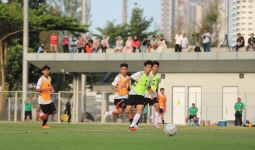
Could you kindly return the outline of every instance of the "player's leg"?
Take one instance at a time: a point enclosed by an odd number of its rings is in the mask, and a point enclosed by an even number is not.
[[[163,126],[165,124],[164,117],[164,112],[163,108],[160,108],[160,117],[162,121]]]
[[[42,116],[42,127],[45,128],[49,128],[47,125],[48,118],[50,113],[50,104],[46,104],[44,105],[40,105],[43,113],[44,113],[44,116]]]
[[[130,128],[131,128],[135,127],[141,116],[143,111],[144,105],[142,104],[138,104],[136,107],[136,115],[135,113],[131,126],[130,124]]]
[[[155,109],[155,115],[154,124],[156,128],[159,128],[158,124],[160,115],[160,107],[157,99],[153,99],[153,105]]]
[[[123,110],[122,105],[124,101],[125,100],[119,99],[114,99],[114,103],[116,107],[116,110],[112,110],[105,113],[105,117],[110,116],[112,116],[116,115],[117,116],[123,113]]]
[[[129,117],[130,123],[130,125],[133,121],[133,118],[132,105],[127,105],[125,111],[127,114],[128,119]]]

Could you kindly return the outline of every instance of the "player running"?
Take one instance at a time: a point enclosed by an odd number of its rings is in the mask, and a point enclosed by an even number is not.
[[[120,64],[120,73],[117,75],[112,83],[112,87],[115,93],[114,98],[114,103],[116,107],[116,110],[107,112],[105,113],[105,117],[110,116],[117,115],[115,116],[120,116],[124,111],[126,107],[126,101],[128,97],[128,93],[130,88],[130,82],[127,82],[124,86],[123,88],[119,89],[117,87],[125,82],[129,77],[127,74],[128,72],[128,64],[124,63]]]
[[[137,129],[136,125],[140,118],[143,111],[144,106],[146,103],[144,96],[147,90],[150,89],[151,79],[150,74],[152,66],[152,61],[147,60],[149,61],[144,62],[144,71],[142,71],[135,73],[126,79],[125,82],[118,86],[118,89],[121,89],[125,85],[132,80],[136,81],[134,82],[136,83],[132,84],[131,89],[129,93],[129,98],[128,96],[126,111],[131,122],[132,122],[129,128],[129,130],[134,131],[138,130]],[[135,106],[136,108],[136,114],[131,119],[132,113],[132,106]]]
[[[165,90],[164,88],[160,88],[160,93],[159,91],[158,97],[160,109],[160,114],[163,125],[165,124],[164,118],[164,114],[166,111],[166,103],[167,99],[165,93],[164,94]]]
[[[160,108],[158,98],[158,88],[159,84],[161,81],[161,76],[158,72],[159,67],[159,63],[158,61],[154,61],[152,65],[152,71],[150,73],[151,79],[152,77],[151,86],[151,90],[154,92],[151,94],[150,95],[148,90],[145,95],[145,99],[147,103],[145,103],[151,105],[149,106],[154,106],[155,110],[155,116],[153,120],[154,125],[156,128],[160,128],[160,126],[158,125],[160,114]]]
[[[46,65],[42,67],[42,72],[43,74],[38,81],[36,88],[36,92],[38,92],[40,93],[38,99],[40,107],[44,115],[42,117],[42,127],[45,128],[49,128],[47,125],[47,123],[49,115],[57,113],[53,102],[51,98],[51,93],[55,92],[51,85],[51,78],[49,75],[50,71],[50,67]]]

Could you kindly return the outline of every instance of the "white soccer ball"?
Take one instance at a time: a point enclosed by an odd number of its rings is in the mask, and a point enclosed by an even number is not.
[[[168,136],[174,136],[176,134],[177,128],[174,124],[166,124],[164,128],[164,133]]]

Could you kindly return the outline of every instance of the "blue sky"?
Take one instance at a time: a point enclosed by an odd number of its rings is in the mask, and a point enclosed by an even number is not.
[[[91,18],[92,22],[92,26],[90,27],[92,31],[93,32],[97,32],[96,29],[98,27],[103,27],[105,26],[107,21],[113,21],[117,23],[121,23],[122,19],[122,0],[91,0],[91,13],[92,17]],[[161,8],[160,0],[128,0],[128,18],[130,19],[132,8],[134,8],[134,3],[138,3],[138,6],[144,9],[144,16],[148,18],[153,17],[154,20],[152,24],[151,29],[154,29],[160,27],[160,17],[161,11],[160,6]]]

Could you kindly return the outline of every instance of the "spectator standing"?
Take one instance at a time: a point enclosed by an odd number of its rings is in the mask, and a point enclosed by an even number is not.
[[[91,40],[88,40],[88,42],[85,47],[85,49],[86,53],[90,53],[88,54],[92,53],[93,45],[93,40],[89,39]]]
[[[182,43],[181,41],[182,50],[185,51],[190,51],[188,49],[189,45],[189,41],[187,36],[185,32],[183,35]]]
[[[181,52],[182,50],[182,46],[181,46],[183,38],[182,32],[179,32],[175,37],[175,52]]]
[[[239,33],[236,35],[238,36],[236,42],[236,46],[235,47],[236,51],[238,51],[240,47],[241,48],[245,46],[245,44],[244,37]]]
[[[52,32],[52,35],[50,37],[50,52],[57,53],[58,53],[58,36],[54,33],[56,32]]]
[[[210,44],[211,34],[206,28],[202,36],[203,44],[204,52],[210,52]]]
[[[246,48],[246,52],[247,51],[250,49],[254,49],[252,50],[255,51],[255,42],[254,33],[251,33],[250,36],[251,36],[248,40],[248,44]]]
[[[116,45],[114,53],[115,52],[122,52],[123,48],[123,41],[121,36],[120,35],[116,41]]]
[[[93,53],[97,53],[100,48],[100,42],[98,37],[96,36],[95,35],[93,42],[92,51]]]
[[[71,105],[70,100],[66,103],[65,108],[66,106],[65,113],[67,114],[68,118],[68,123],[72,122],[71,121]]]
[[[137,36],[134,36],[134,38],[132,42],[133,51],[135,54],[136,50],[136,49],[140,50],[138,51],[141,52],[140,47],[141,43]]]
[[[104,34],[102,41],[101,40],[101,45],[102,53],[106,53],[106,49],[109,47],[108,40],[109,38],[105,35]]]
[[[162,37],[164,36],[160,36],[159,42],[158,43],[158,47],[157,49],[159,54],[160,53],[164,50],[163,49],[167,48],[166,42],[164,38]]]
[[[69,40],[68,36],[65,36],[62,43],[63,47],[63,49],[64,53],[68,53],[69,51]]]
[[[74,36],[72,36],[71,41],[71,45],[70,52],[75,53],[77,52],[77,48],[78,42],[77,38]]]
[[[132,40],[131,36],[129,36],[125,44],[125,46],[123,52],[128,53],[132,53],[133,49],[132,51]]]
[[[86,43],[86,39],[84,33],[80,38],[78,42],[78,53],[80,53],[84,52],[85,47]]]
[[[238,98],[236,103],[235,104],[234,108],[236,112],[235,113],[235,126],[241,126],[243,124],[242,119],[242,113],[245,108],[245,107],[244,103],[241,102],[241,98]]]
[[[148,38],[144,38],[141,45],[141,51],[145,53],[146,51],[147,53],[147,51],[150,46],[150,40]]]
[[[26,97],[25,106],[25,116],[24,120],[28,120],[27,119],[28,116],[31,121],[32,119],[32,102],[29,96]]]
[[[38,49],[37,53],[44,53],[45,47],[43,46],[45,45],[41,43]]]

